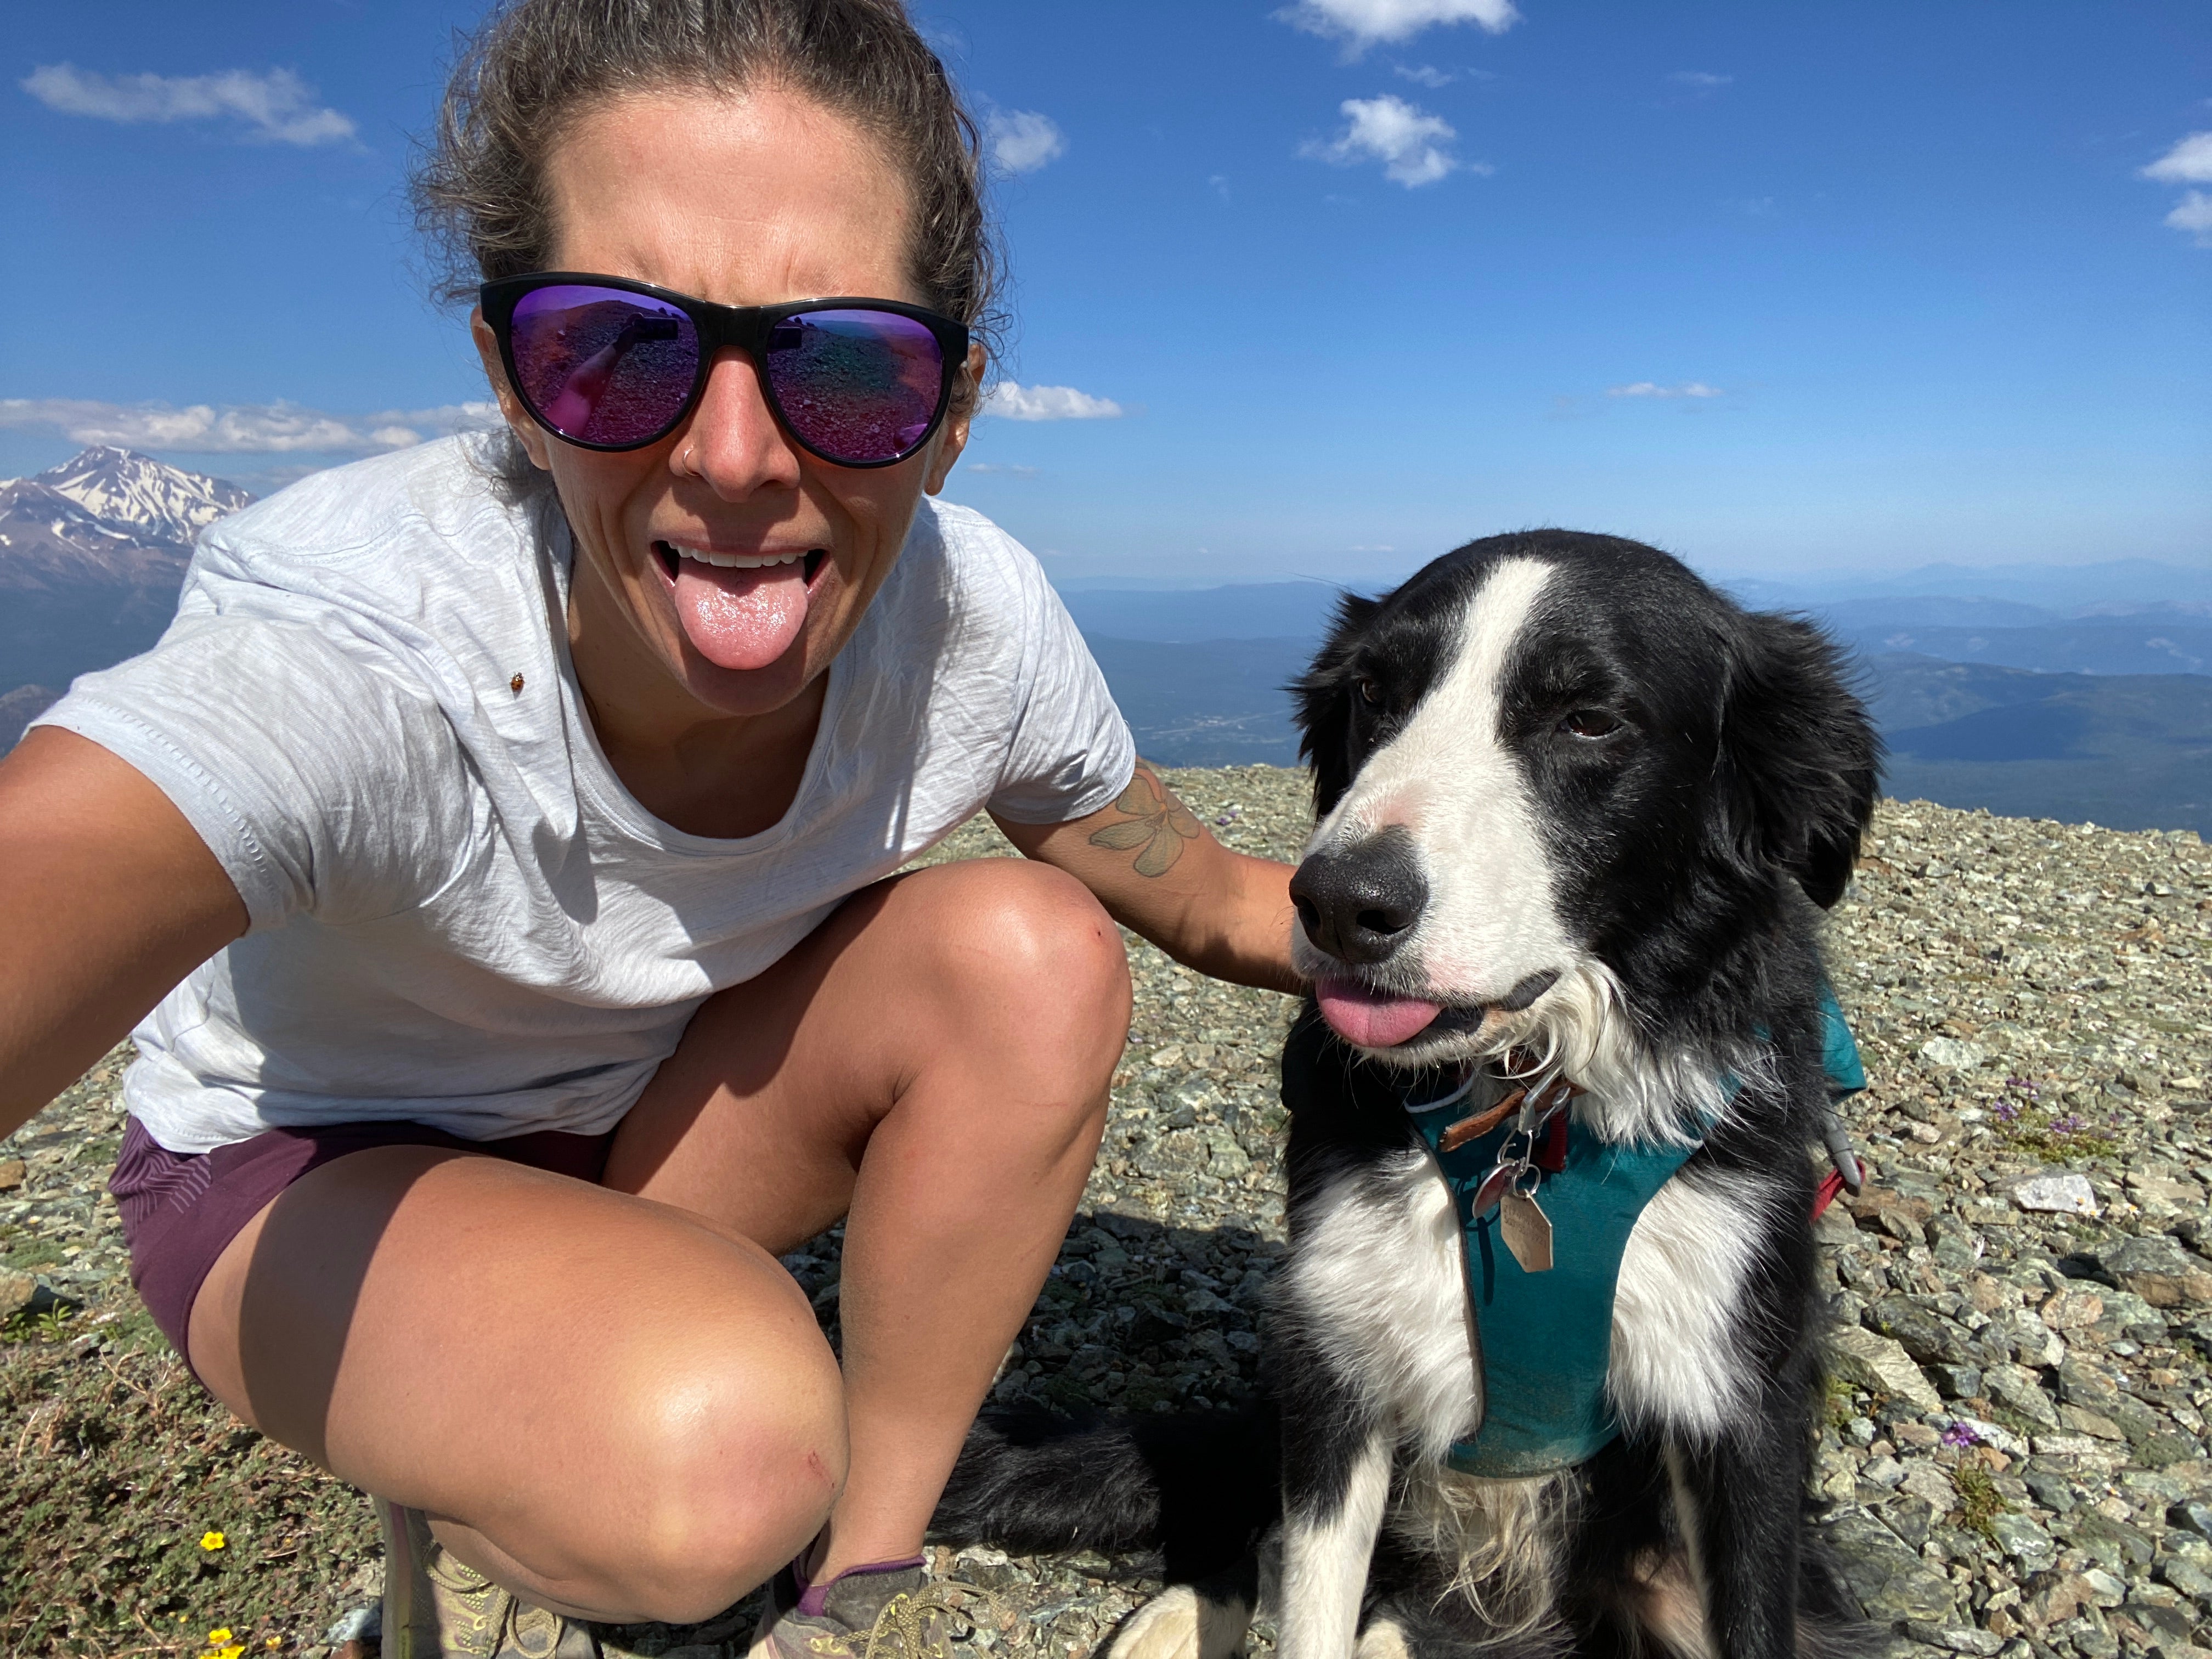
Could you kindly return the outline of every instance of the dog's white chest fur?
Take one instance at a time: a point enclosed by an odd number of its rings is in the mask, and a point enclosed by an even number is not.
[[[1357,1382],[1418,1461],[1442,1462],[1452,1443],[1479,1427],[1483,1407],[1481,1377],[1475,1365],[1461,1225],[1446,1182],[1426,1152],[1410,1152],[1388,1164],[1339,1177],[1316,1202],[1310,1229],[1289,1264],[1285,1291],[1343,1376]],[[1624,1249],[1614,1304],[1607,1392],[1625,1422],[1704,1437],[1719,1430],[1749,1385],[1735,1352],[1729,1309],[1739,1306],[1752,1254],[1754,1194],[1746,1186],[1687,1170],[1665,1183],[1638,1219]]]

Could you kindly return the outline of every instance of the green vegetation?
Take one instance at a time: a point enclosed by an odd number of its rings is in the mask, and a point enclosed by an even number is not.
[[[1989,1468],[1978,1458],[1964,1458],[1952,1472],[1952,1483],[1960,1499],[1955,1519],[1959,1528],[1995,1541],[1994,1521],[2011,1508],[1996,1488]]]
[[[8,1455],[0,1504],[0,1654],[187,1658],[239,1644],[253,1655],[283,1655],[319,1640],[330,1620],[367,1592],[348,1583],[377,1548],[374,1514],[360,1494],[243,1426],[192,1381],[126,1286],[89,1308],[16,1316],[0,1328],[0,1445]],[[215,1629],[234,1632],[222,1644],[207,1639]]]

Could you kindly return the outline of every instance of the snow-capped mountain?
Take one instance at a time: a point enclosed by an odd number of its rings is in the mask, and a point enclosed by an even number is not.
[[[221,480],[181,471],[129,451],[100,446],[35,477],[0,483],[0,750],[27,713],[8,703],[11,688],[27,688],[49,698],[78,673],[112,664],[150,647],[171,619],[197,532],[252,500],[246,492]]]
[[[104,446],[87,449],[66,463],[27,478],[0,484],[0,588],[64,588],[81,585],[174,587],[180,582],[193,538],[202,528],[252,501],[248,493],[220,479],[181,471],[132,452]]]
[[[252,501],[251,494],[221,479],[181,471],[128,450],[99,445],[82,451],[71,460],[36,476],[36,481],[78,503],[106,525],[132,531],[143,538],[189,544],[200,529]]]

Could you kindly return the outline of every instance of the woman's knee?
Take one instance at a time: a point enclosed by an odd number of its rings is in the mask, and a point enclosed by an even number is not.
[[[776,1357],[733,1348],[703,1333],[702,1340],[678,1340],[638,1374],[617,1407],[614,1476],[627,1491],[625,1524],[598,1533],[601,1568],[623,1603],[668,1623],[697,1622],[723,1610],[795,1557],[818,1532],[845,1483],[848,1453],[841,1376],[826,1344],[817,1341]]]
[[[1017,1032],[1036,1049],[1058,1054],[1079,1066],[1109,1073],[1127,1033],[1131,994],[1127,957],[1119,929],[1093,895],[1073,878],[1048,866],[1026,860],[990,860],[945,866],[927,873],[944,878],[927,896],[927,932],[943,989],[978,1034]]]

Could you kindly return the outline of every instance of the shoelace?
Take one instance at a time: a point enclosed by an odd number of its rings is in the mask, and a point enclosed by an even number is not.
[[[902,1655],[904,1659],[927,1659],[927,1628],[929,1613],[939,1613],[964,1626],[971,1635],[978,1622],[974,1614],[958,1604],[961,1597],[980,1601],[994,1624],[1004,1621],[1004,1605],[995,1594],[977,1587],[950,1583],[933,1585],[919,1593],[901,1591],[886,1602],[879,1611],[868,1636],[861,1659],[884,1659],[884,1655]]]

